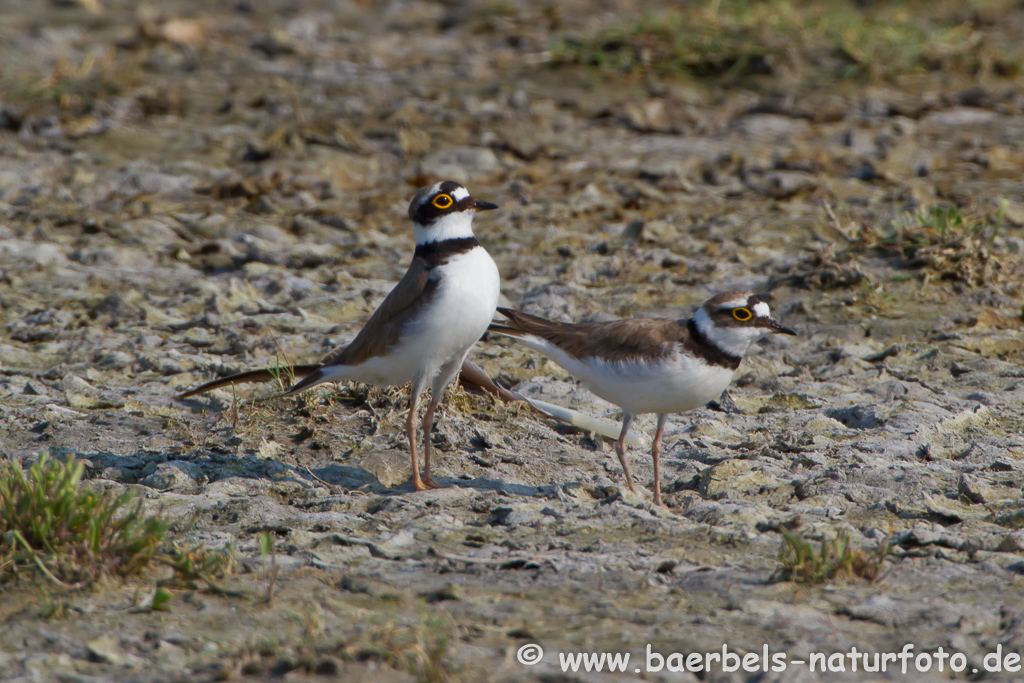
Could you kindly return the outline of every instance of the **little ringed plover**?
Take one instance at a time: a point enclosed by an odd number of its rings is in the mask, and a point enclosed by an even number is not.
[[[638,318],[606,322],[566,323],[554,322],[519,311],[497,308],[507,321],[490,325],[489,331],[515,338],[521,343],[543,354],[570,372],[595,394],[621,407],[623,411],[622,428],[615,447],[629,489],[635,490],[625,450],[625,439],[634,416],[643,413],[657,413],[657,428],[652,447],[654,474],[654,503],[660,506],[660,447],[667,414],[692,410],[718,398],[730,383],[743,357],[753,343],[770,333],[796,335],[795,331],[772,318],[767,301],[761,295],[742,291],[730,291],[715,296],[703,304],[693,317],[688,319]]]

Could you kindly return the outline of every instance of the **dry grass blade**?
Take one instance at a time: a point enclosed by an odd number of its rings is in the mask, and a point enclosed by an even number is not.
[[[368,642],[350,649],[342,655],[350,659],[379,659],[395,669],[406,671],[422,683],[449,683],[458,679],[458,675],[449,660],[450,650],[459,644],[457,628],[449,616],[443,612],[432,616],[421,615],[420,623],[414,626],[401,626],[392,621],[380,628],[372,631]]]

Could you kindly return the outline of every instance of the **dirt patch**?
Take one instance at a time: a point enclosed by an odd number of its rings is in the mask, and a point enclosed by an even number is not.
[[[555,680],[559,651],[659,652],[770,651],[805,660],[814,651],[957,650],[979,670],[988,651],[1024,651],[1022,581],[1021,492],[1024,476],[1021,282],[1024,247],[1024,94],[1013,74],[1020,57],[1005,32],[1024,21],[1013,2],[965,13],[957,2],[900,10],[836,2],[800,16],[771,1],[742,16],[715,2],[670,17],[639,3],[335,3],[245,2],[214,6],[186,0],[152,7],[83,1],[7,3],[0,45],[0,455],[21,460],[75,454],[95,486],[139,490],[182,540],[237,548],[240,572],[211,587],[174,588],[162,611],[148,610],[159,576],[67,594],[27,582],[0,587],[0,667],[11,680],[169,680],[334,675],[349,680]],[[416,188],[443,175],[503,209],[479,217],[476,234],[499,264],[506,302],[557,319],[690,314],[706,297],[729,288],[773,289],[773,312],[801,336],[765,341],[746,359],[726,400],[669,420],[662,459],[667,509],[625,489],[610,443],[511,406],[455,390],[440,410],[435,442],[444,489],[415,495],[408,485],[403,393],[354,387],[266,401],[272,387],[245,387],[180,402],[175,394],[215,375],[284,362],[309,362],[352,337],[404,270],[413,248],[405,211]],[[891,533],[893,548],[877,580],[808,585],[776,581],[783,529],[815,542],[842,537],[868,553]],[[484,340],[472,355],[493,377],[538,397],[615,421],[617,410],[581,389],[562,369],[506,341]],[[277,587],[269,604],[259,533],[276,536]],[[647,452],[632,450],[633,474],[648,488],[653,475]],[[529,642],[548,652],[537,667],[520,665],[515,652]],[[717,22],[727,40],[717,47],[693,43]],[[849,36],[832,28],[828,16],[856,22]],[[680,16],[700,28],[678,43]],[[879,42],[876,57],[855,36]]]

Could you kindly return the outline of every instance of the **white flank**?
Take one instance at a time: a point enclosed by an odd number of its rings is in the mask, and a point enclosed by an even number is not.
[[[670,357],[655,364],[637,361],[609,362],[592,357],[581,360],[572,357],[553,344],[537,336],[527,335],[517,338],[521,343],[542,353],[578,378],[595,394],[621,407],[634,415],[644,413],[672,413],[692,410],[720,397],[734,375],[734,370],[708,364],[701,359],[687,355],[679,344]]]

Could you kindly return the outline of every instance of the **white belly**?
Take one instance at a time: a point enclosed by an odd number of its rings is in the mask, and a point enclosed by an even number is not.
[[[446,265],[440,266],[441,280],[431,302],[402,332],[399,343],[382,356],[371,359],[358,366],[346,368],[345,378],[381,385],[401,385],[419,376],[433,378],[444,365],[454,361],[460,362],[475,342],[484,334],[494,315],[499,297],[500,279],[497,267],[485,249],[478,247],[466,253],[451,257]]]
[[[677,354],[657,364],[643,364],[635,362],[623,362],[609,363],[592,359],[578,360],[536,337],[522,337],[521,341],[545,354],[583,382],[586,387],[602,398],[618,405],[633,415],[644,413],[673,413],[686,411],[701,407],[710,401],[719,398],[733,378],[735,370],[706,364],[688,356]]]

